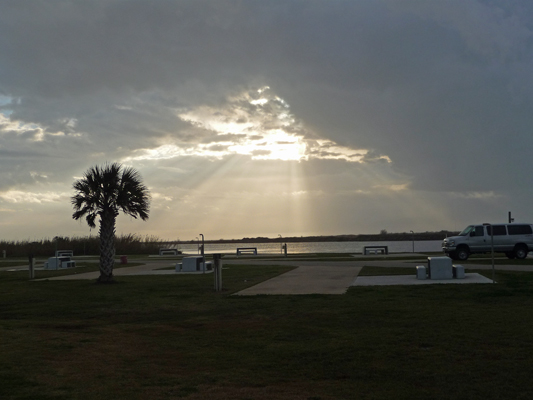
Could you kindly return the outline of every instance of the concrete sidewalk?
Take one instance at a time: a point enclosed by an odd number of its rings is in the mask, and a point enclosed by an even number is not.
[[[466,273],[464,279],[457,279],[435,280],[428,279],[420,280],[416,278],[415,274],[411,275],[400,275],[378,276],[367,276],[357,277],[351,286],[382,286],[405,285],[414,285],[449,284],[463,284],[488,283],[493,284],[492,280],[477,273]]]
[[[271,279],[236,293],[236,295],[248,295],[271,294],[277,295],[296,294],[342,294],[346,292],[360,271],[362,267],[347,267],[315,265],[313,266],[300,266],[293,270]]]
[[[426,264],[420,261],[382,260],[325,261],[295,260],[242,260],[223,260],[225,265],[239,264],[252,265],[283,265],[296,267],[295,269],[286,273],[236,293],[236,295],[283,294],[344,294],[350,286],[399,285],[489,283],[493,281],[480,275],[467,273],[467,279],[461,280],[417,280],[415,276],[415,266]],[[175,266],[174,262],[161,261],[159,262],[150,262],[141,266],[117,268],[113,271],[115,276],[150,275],[179,275],[184,273],[177,273],[173,270],[158,270],[166,267]],[[378,276],[374,277],[357,277],[363,266],[402,268],[412,268],[413,275]],[[80,279],[95,280],[99,277],[99,271],[84,273],[76,273],[64,276],[45,278],[36,280],[76,280]],[[533,271],[533,265],[497,265],[495,270],[518,271]],[[474,265],[470,264],[465,266],[467,270],[477,269],[490,270],[491,265]]]
[[[387,261],[383,260],[353,261],[338,262],[332,261],[287,261],[271,261],[267,264],[299,266],[296,269],[236,293],[236,295],[281,294],[344,294],[352,286],[420,285],[443,284],[461,284],[492,283],[492,280],[476,273],[466,273],[465,279],[438,280],[416,280],[415,266],[426,264],[422,262],[416,262],[395,260]],[[359,272],[365,266],[396,268],[412,268],[413,275],[395,275],[358,277]],[[533,271],[533,266],[521,265],[495,266],[496,270],[519,271]],[[259,265],[267,262],[249,260],[238,262],[232,259],[231,263]],[[491,265],[467,265],[467,269],[474,269],[491,270]]]

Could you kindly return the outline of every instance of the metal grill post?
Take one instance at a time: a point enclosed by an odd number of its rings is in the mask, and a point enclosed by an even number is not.
[[[222,259],[222,254],[213,254],[214,268],[214,276],[215,282],[214,287],[216,292],[217,291],[218,292],[222,290],[222,264],[221,257]]]

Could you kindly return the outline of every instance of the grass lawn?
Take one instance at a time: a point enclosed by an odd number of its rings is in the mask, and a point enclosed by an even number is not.
[[[99,285],[89,281],[51,281],[29,282],[27,271],[0,273],[0,399],[284,399],[533,399],[533,387],[530,382],[533,371],[533,272],[497,272],[495,285],[438,285],[350,288],[346,295],[232,296],[234,292],[284,272],[291,267],[228,265],[223,271],[224,292],[214,293],[213,274],[117,277],[119,284]],[[377,269],[364,267],[362,274],[375,274]]]
[[[501,257],[495,256],[494,261],[495,265],[533,265],[533,259],[529,258],[520,260],[516,259],[509,259],[506,257]],[[467,266],[470,264],[481,264],[490,265],[492,264],[492,260],[490,255],[486,255],[483,257],[479,257],[481,256],[476,257],[472,256],[468,260],[464,261],[454,261],[454,264],[459,264]]]

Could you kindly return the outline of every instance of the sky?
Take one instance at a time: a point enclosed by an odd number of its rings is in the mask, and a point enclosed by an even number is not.
[[[459,230],[472,223],[506,222],[510,210],[517,222],[533,222],[533,36],[533,2],[526,0],[190,0],[112,0],[72,1],[3,0],[0,4],[0,240],[38,240],[45,237],[97,235],[98,230],[72,218],[72,185],[92,166],[116,161],[139,171],[152,196],[149,221],[120,216],[117,222],[117,234],[132,233],[169,240],[190,240],[204,233],[205,239],[354,234],[388,232]]]

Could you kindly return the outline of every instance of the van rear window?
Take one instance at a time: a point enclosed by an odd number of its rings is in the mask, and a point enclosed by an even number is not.
[[[514,235],[531,234],[533,233],[532,229],[530,225],[519,225],[511,224],[513,225],[508,225],[508,229],[509,235]]]
[[[504,235],[508,234],[507,233],[505,225],[493,225],[491,226],[487,226],[487,233],[490,237],[491,233],[491,228],[495,229],[494,230],[494,236]]]

